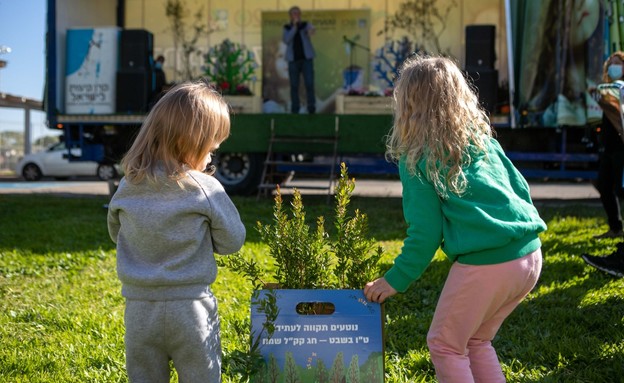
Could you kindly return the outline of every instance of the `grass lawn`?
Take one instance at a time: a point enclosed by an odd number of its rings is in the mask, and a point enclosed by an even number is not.
[[[0,382],[125,382],[123,335],[123,301],[115,271],[115,250],[106,230],[106,197],[69,198],[43,195],[0,195]],[[582,253],[607,254],[615,249],[616,240],[593,241],[592,236],[607,229],[602,209],[596,206],[544,207],[538,206],[550,229],[542,235],[544,258],[543,272],[538,287],[504,324],[494,342],[509,382],[624,382],[624,279],[613,278],[586,265],[578,255]],[[385,305],[386,325],[385,374],[387,383],[435,382],[434,370],[429,358],[425,336],[450,263],[438,256],[421,279],[406,293],[392,298]],[[246,349],[251,288],[244,278],[227,270],[221,270],[213,289],[219,301],[224,352],[227,356]],[[405,228],[399,199],[354,197],[351,205],[368,214],[370,232],[387,250],[381,268],[387,269],[400,248]],[[242,253],[271,268],[265,247],[256,230],[256,221],[271,222],[272,200],[234,197],[235,202],[247,227],[248,235]],[[325,197],[303,197],[309,219],[323,215],[328,223],[333,217],[332,206],[325,205]],[[226,372],[223,382],[241,382],[239,377]]]

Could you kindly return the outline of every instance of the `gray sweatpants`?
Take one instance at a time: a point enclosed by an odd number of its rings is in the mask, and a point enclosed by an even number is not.
[[[220,326],[216,299],[213,296],[199,300],[149,301],[127,300],[124,319],[126,330],[125,336],[126,366],[130,383],[166,383],[170,382],[169,359],[173,360],[174,365],[181,383],[221,383],[221,353]]]

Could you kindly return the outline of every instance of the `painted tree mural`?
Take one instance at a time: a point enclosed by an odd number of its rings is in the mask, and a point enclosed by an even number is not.
[[[292,352],[287,352],[285,361],[284,370],[284,383],[302,383],[298,368],[294,358]]]
[[[325,365],[322,359],[318,359],[317,362],[315,376],[315,382],[318,383],[328,383],[329,381],[329,374]]]
[[[359,383],[361,382],[360,377],[359,360],[358,355],[354,355],[351,360],[351,361],[348,372],[346,381],[348,382],[346,383]]]
[[[334,360],[330,374],[330,383],[342,383],[345,376],[344,360],[342,352],[338,352]]]
[[[269,361],[267,369],[267,379],[268,383],[277,383],[279,378],[280,372],[280,370],[276,359],[272,353],[269,358]]]

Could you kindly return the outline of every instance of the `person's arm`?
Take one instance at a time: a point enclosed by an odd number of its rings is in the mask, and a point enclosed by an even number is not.
[[[210,221],[210,228],[214,251],[219,254],[225,255],[233,253],[239,250],[245,242],[246,230],[240,218],[238,211],[223,189],[213,192],[210,201],[211,208]]]
[[[119,217],[117,211],[113,211],[110,207],[107,216],[107,223],[109,235],[111,239],[114,243],[117,243],[117,239],[120,228],[120,224]]]
[[[309,22],[306,22],[306,30],[305,28],[306,33],[310,36],[314,35],[314,34],[316,30],[314,26]]]
[[[624,129],[622,125],[622,121],[620,107],[620,101],[615,97],[611,95],[602,94],[598,101],[599,104],[604,114],[614,127],[617,131],[620,136],[622,136]]]
[[[442,241],[442,214],[440,201],[432,185],[425,180],[415,176],[411,176],[402,163],[400,163],[400,172],[403,189],[403,208],[406,221],[408,225],[407,234],[401,252],[396,258],[392,267],[383,277],[367,284],[364,290],[367,299],[381,303],[387,298],[399,292],[405,292],[411,283],[418,279],[430,263]]]
[[[283,42],[288,45],[290,45],[293,40],[295,35],[297,31],[297,29],[294,25],[290,24],[288,24],[284,26],[283,31]]]

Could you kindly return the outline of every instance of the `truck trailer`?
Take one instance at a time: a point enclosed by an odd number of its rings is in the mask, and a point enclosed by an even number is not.
[[[290,2],[243,0],[235,4],[224,0],[91,0],[48,0],[46,55],[46,88],[44,104],[50,129],[62,129],[64,140],[80,145],[83,159],[113,168],[128,149],[160,91],[156,86],[156,57],[163,58],[167,87],[183,81],[202,79],[215,83],[232,107],[231,134],[215,155],[216,176],[230,193],[248,194],[267,184],[281,182],[279,177],[270,179],[267,174],[276,167],[288,174],[293,171],[317,173],[324,166],[332,172],[340,161],[346,162],[351,174],[396,174],[396,168],[384,160],[385,138],[392,126],[391,90],[396,68],[408,53],[418,51],[444,54],[454,57],[473,84],[490,116],[497,137],[508,154],[527,178],[594,179],[601,115],[593,91],[600,81],[602,61],[620,46],[617,2],[584,1],[560,0],[533,2],[507,0],[437,0],[417,9],[402,1],[317,0],[299,1],[304,17],[316,26],[315,59],[317,114],[291,113],[283,72],[284,60],[281,30],[287,21]],[[224,46],[242,51],[249,72],[240,83],[245,95],[235,95],[229,83],[215,76],[215,61]],[[400,23],[409,12],[430,22],[429,34],[422,34],[422,22]],[[242,69],[229,74],[228,81],[241,77]]]

